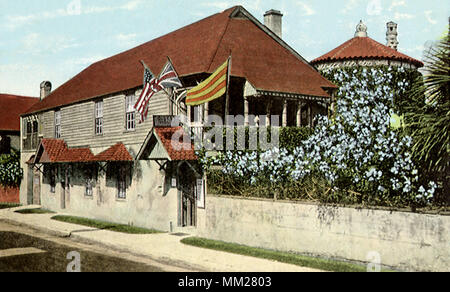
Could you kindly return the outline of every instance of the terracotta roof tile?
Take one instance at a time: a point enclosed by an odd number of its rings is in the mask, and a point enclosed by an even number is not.
[[[0,130],[9,131],[20,131],[20,115],[28,110],[32,106],[39,102],[38,98],[20,96],[14,95],[4,94],[0,94]]]
[[[40,142],[43,148],[48,157],[49,162],[53,163],[74,162],[72,163],[90,162],[94,160],[94,156],[89,148],[68,148],[66,143],[62,140],[58,139],[44,139]]]
[[[68,149],[64,156],[60,158],[60,162],[89,162],[93,161],[94,157],[93,153],[92,152],[89,148],[75,148],[73,149]]]
[[[198,160],[198,158],[195,154],[194,147],[193,143],[191,141],[187,142],[183,141],[181,137],[179,141],[175,140],[172,143],[172,139],[176,133],[176,132],[180,131],[184,131],[182,127],[173,127],[169,128],[155,128],[154,131],[161,141],[169,156],[171,160],[176,161],[189,161]]]
[[[143,69],[140,60],[144,61],[150,68],[154,74],[158,74],[167,60],[167,55],[171,58],[178,73],[181,77],[203,73],[211,73],[226,60],[231,52],[233,57],[232,70],[231,74],[236,77],[246,78],[256,89],[317,96],[330,97],[322,88],[337,87],[321,76],[315,69],[292,53],[271,37],[248,18],[230,18],[233,12],[241,7],[233,7],[221,13],[216,14],[132,49],[93,64],[54,91],[41,102],[30,109],[28,113],[38,112],[121,91],[142,86]]]
[[[117,143],[117,144],[111,147],[99,154],[95,156],[94,160],[97,161],[112,162],[116,162],[133,161],[133,158],[130,154],[126,148],[123,143]]]
[[[41,141],[41,145],[46,153],[50,162],[55,162],[53,163],[59,162],[60,159],[68,150],[67,144],[62,140],[56,139],[44,139]]]
[[[411,63],[418,67],[423,67],[424,65],[422,62],[397,51],[374,40],[369,37],[355,37],[326,54],[311,61],[312,64],[316,64],[333,61],[341,61],[359,59],[383,59],[406,62]]]

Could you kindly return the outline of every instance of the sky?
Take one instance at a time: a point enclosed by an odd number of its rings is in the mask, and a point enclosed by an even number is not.
[[[386,22],[393,21],[399,24],[399,51],[422,61],[423,52],[426,47],[444,35],[447,31],[450,12],[450,1],[446,0],[266,0],[246,0],[242,1],[224,0],[36,0],[0,0],[0,93],[5,93],[30,96],[39,96],[39,84],[45,80],[51,81],[55,89],[95,62],[124,51],[236,5],[241,5],[263,23],[264,12],[273,9],[280,10],[283,14],[283,39],[300,54],[309,61],[328,52],[354,36],[356,26],[362,19],[368,27],[368,36],[386,45]]]

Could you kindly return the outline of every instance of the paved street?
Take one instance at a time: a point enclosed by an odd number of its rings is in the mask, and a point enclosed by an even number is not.
[[[68,266],[73,269],[79,268],[82,272],[151,272],[174,271],[182,271],[182,269],[166,265],[144,258],[122,253],[112,251],[103,247],[90,244],[82,244],[68,239],[51,236],[25,227],[13,225],[0,220],[0,272],[66,272]],[[78,265],[76,254],[80,254],[80,260]],[[73,256],[70,252],[75,252]],[[68,253],[70,256],[68,260]]]
[[[0,239],[5,245],[0,255],[7,253],[8,257],[0,258],[0,272],[2,268],[1,263],[11,257],[15,257],[17,253],[30,258],[35,257],[42,258],[41,250],[52,254],[60,249],[59,253],[55,254],[53,262],[48,259],[45,261],[50,261],[47,265],[55,265],[54,261],[60,263],[58,269],[65,271],[67,266],[71,261],[66,259],[69,252],[81,250],[81,271],[134,271],[133,268],[142,271],[153,271],[158,269],[173,272],[295,272],[316,272],[320,270],[275,261],[196,247],[183,244],[181,240],[192,235],[187,234],[169,233],[143,234],[129,234],[104,230],[58,221],[50,219],[57,214],[22,214],[14,212],[21,209],[40,208],[40,206],[23,206],[15,208],[0,210]],[[119,260],[125,260],[146,266],[132,265],[128,267]],[[12,232],[29,236],[27,237],[20,237]],[[42,269],[44,264],[40,263],[36,265]],[[114,266],[118,260],[121,267]],[[17,270],[23,270],[24,266],[19,266]],[[10,270],[14,266],[7,265]],[[72,214],[58,214],[62,215],[74,215]],[[95,262],[89,266],[90,261]],[[20,250],[16,248],[27,248]]]

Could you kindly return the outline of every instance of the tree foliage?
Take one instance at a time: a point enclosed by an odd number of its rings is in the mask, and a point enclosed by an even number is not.
[[[418,162],[426,170],[429,177],[437,177],[443,184],[443,191],[445,196],[450,196],[449,181],[450,177],[450,47],[449,34],[440,41],[431,46],[425,53],[425,64],[423,80],[418,80],[410,93],[412,97],[420,101],[420,104],[412,104],[406,108],[407,113],[406,117],[407,129],[413,138],[413,143],[412,152],[414,160]]]

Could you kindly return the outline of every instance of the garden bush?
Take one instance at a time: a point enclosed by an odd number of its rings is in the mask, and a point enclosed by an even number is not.
[[[0,186],[8,187],[13,186],[18,186],[23,176],[23,171],[20,166],[20,154],[18,151],[12,150],[11,154],[0,155]]]
[[[279,198],[309,198],[323,202],[359,203],[370,205],[395,206],[421,206],[429,204],[432,200],[436,187],[433,181],[421,183],[419,170],[412,161],[411,153],[412,139],[401,130],[391,127],[391,117],[395,114],[401,115],[402,105],[394,102],[405,97],[412,85],[413,73],[402,68],[386,67],[376,68],[357,68],[325,71],[323,74],[340,86],[337,96],[336,111],[332,118],[319,117],[313,134],[293,147],[274,148],[264,152],[259,151],[233,151],[221,152],[218,156],[201,159],[207,171],[212,164],[221,166],[222,193],[237,193],[241,192],[263,197],[275,196]],[[305,190],[309,185],[316,188],[314,192]]]

